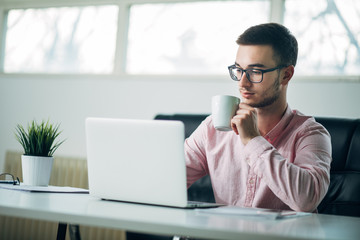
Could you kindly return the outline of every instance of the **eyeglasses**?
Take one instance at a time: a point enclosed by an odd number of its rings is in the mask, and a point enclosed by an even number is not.
[[[228,67],[228,68],[230,75],[231,78],[235,81],[240,81],[245,71],[245,73],[247,78],[250,82],[255,83],[261,83],[263,80],[263,74],[269,72],[286,67],[286,65],[281,65],[277,67],[268,69],[258,69],[254,68],[250,69],[242,69],[238,67],[235,64]]]
[[[15,180],[15,178],[12,174],[8,173],[2,173],[0,174],[0,178],[3,177],[4,177],[4,180],[0,180],[0,184],[7,184],[20,185],[20,181],[18,177],[17,176]]]

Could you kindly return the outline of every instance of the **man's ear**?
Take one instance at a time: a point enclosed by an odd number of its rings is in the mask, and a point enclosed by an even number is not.
[[[289,84],[288,83],[291,79],[294,73],[294,66],[292,65],[290,65],[284,68],[284,74],[282,78],[281,84],[285,85]]]

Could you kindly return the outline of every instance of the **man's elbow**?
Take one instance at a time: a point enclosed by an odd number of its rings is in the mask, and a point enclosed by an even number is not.
[[[297,196],[294,200],[293,204],[294,205],[290,207],[295,211],[302,212],[316,212],[319,205],[324,198],[328,190],[329,186],[330,180],[325,178],[320,181],[313,181],[312,184],[307,185],[307,187],[300,189],[298,189]]]
[[[324,198],[326,194],[328,189],[328,184],[327,186],[323,186],[323,188],[319,189],[316,191],[309,191],[306,193],[301,194],[300,198],[299,199],[295,204],[292,209],[295,211],[300,212],[316,212],[319,205]]]

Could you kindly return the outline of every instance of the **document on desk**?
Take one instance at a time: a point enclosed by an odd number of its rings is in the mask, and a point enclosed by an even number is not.
[[[250,217],[256,217],[268,219],[280,219],[297,217],[311,215],[311,213],[297,212],[293,211],[281,210],[266,209],[258,208],[248,208],[232,206],[226,206],[222,207],[207,209],[196,209],[197,213],[202,214],[217,214],[227,216]]]
[[[33,192],[53,193],[89,193],[89,190],[85,189],[72,187],[52,186],[33,186],[21,184],[20,185],[4,184],[0,184],[0,188],[4,188],[5,189],[22,191]]]

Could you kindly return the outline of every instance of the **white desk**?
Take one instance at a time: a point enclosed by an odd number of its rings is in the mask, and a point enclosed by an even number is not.
[[[288,219],[274,220],[268,220],[261,218],[240,217],[199,213],[194,210],[189,210],[152,206],[115,202],[103,201],[92,197],[86,194],[34,193],[0,189],[0,215],[20,217],[83,225],[96,226],[133,231],[171,235],[184,235],[207,239],[281,239],[360,239],[360,218],[324,215],[313,214],[309,216]]]

